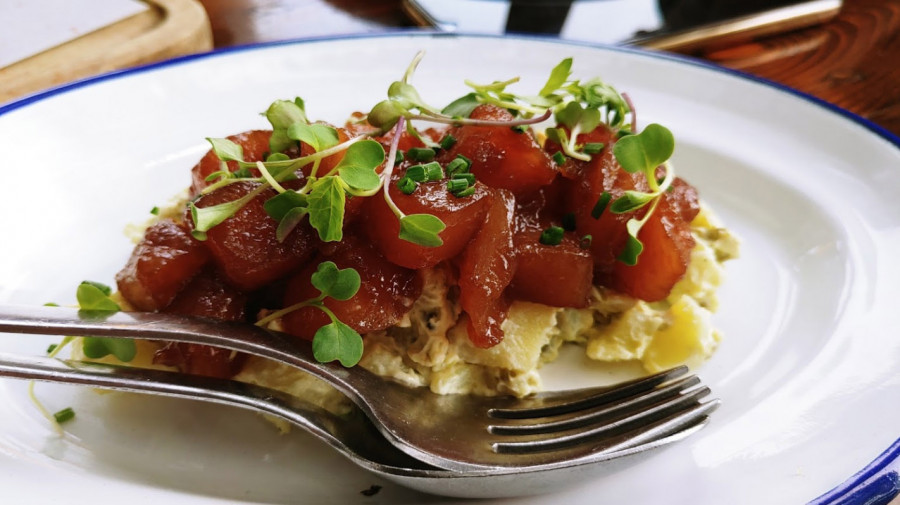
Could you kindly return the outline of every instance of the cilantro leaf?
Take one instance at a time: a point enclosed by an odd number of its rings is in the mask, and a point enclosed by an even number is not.
[[[351,145],[346,151],[344,156],[335,168],[346,183],[352,188],[363,190],[371,190],[377,188],[382,182],[375,169],[385,161],[385,150],[376,140],[364,140]]]
[[[316,229],[321,240],[326,242],[333,241],[339,241],[343,238],[342,230],[346,199],[344,187],[339,177],[329,176],[317,180],[313,185],[308,197],[308,208],[310,224]]]
[[[128,362],[134,359],[136,352],[136,344],[131,340],[101,337],[84,337],[82,346],[85,356],[92,359],[99,359],[111,354],[119,360],[123,362]]]
[[[443,244],[443,240],[438,236],[440,232],[444,230],[446,226],[440,219],[433,215],[427,214],[415,214],[404,216],[400,218],[400,229],[399,238],[420,245],[431,247],[436,247]]]
[[[114,312],[121,310],[118,304],[112,301],[109,297],[111,293],[111,288],[103,284],[89,281],[83,281],[78,287],[76,291],[76,298],[80,308],[87,311]]]
[[[362,357],[363,349],[363,341],[359,333],[340,321],[334,320],[329,324],[323,326],[315,333],[312,344],[314,357],[317,361],[325,363],[337,360],[345,367],[351,367],[357,364]]]
[[[214,152],[219,159],[223,161],[243,161],[243,148],[238,144],[230,140],[222,138],[207,138],[206,140],[210,143]]]
[[[339,300],[347,300],[353,297],[359,289],[361,280],[358,272],[354,268],[339,269],[332,261],[327,261],[319,264],[316,272],[311,275],[311,283],[324,295]]]
[[[626,136],[618,140],[613,148],[613,154],[624,170],[629,173],[643,172],[651,176],[656,167],[668,160],[674,152],[674,137],[668,129],[656,123],[648,125],[641,133]]]

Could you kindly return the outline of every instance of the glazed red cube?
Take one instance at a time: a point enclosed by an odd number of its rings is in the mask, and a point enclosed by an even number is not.
[[[689,264],[691,251],[695,244],[689,224],[681,216],[679,203],[672,198],[663,200],[640,231],[638,237],[643,243],[643,250],[636,265],[632,266],[619,262],[614,266],[610,283],[613,288],[634,297],[648,301],[658,301],[667,297],[675,283],[683,277]]]
[[[490,187],[511,190],[517,197],[532,192],[550,183],[557,175],[557,170],[550,156],[539,145],[530,131],[519,132],[507,126],[479,126],[465,125],[449,129],[449,133],[458,141],[450,149],[442,153],[438,160],[445,164],[461,153],[472,161],[471,172],[481,181]],[[473,119],[507,121],[514,119],[507,110],[488,104],[477,106],[469,117]]]
[[[133,251],[129,261],[116,276],[117,286],[124,298],[137,309],[144,311],[156,311],[169,305],[183,287],[201,270],[208,260],[209,254],[203,244],[192,237],[187,229],[169,220],[162,220],[147,229],[143,238]]]
[[[227,139],[240,145],[243,149],[244,160],[249,162],[264,161],[264,157],[269,151],[269,140],[273,132],[261,130],[252,130],[239,134],[226,137]],[[212,183],[205,180],[209,175],[222,170],[222,163],[211,148],[192,169],[191,195],[196,195]],[[233,172],[239,169],[238,162],[230,161],[226,163],[227,171]]]
[[[573,237],[571,233],[566,233],[561,243],[555,246],[540,244],[541,229],[531,229],[516,233],[515,238],[516,254],[518,266],[509,288],[509,293],[512,298],[558,307],[570,307],[581,308],[587,306],[593,283],[593,261],[591,252],[580,247],[580,241]]]
[[[374,247],[359,239],[347,238],[343,242],[330,244],[323,249],[329,251],[317,258],[288,282],[284,302],[285,307],[319,296],[319,291],[311,283],[311,277],[321,262],[332,261],[340,268],[353,268],[360,274],[361,286],[355,296],[345,301],[326,298],[324,303],[340,321],[362,334],[387,328],[396,324],[410,309],[413,303],[421,294],[421,280],[415,271],[394,265],[382,257]],[[329,323],[330,319],[319,308],[305,307],[283,316],[284,331],[303,338],[311,340],[319,328]]]
[[[448,191],[445,181],[421,183],[411,195],[405,195],[397,188],[395,176],[389,190],[394,202],[401,211],[408,215],[417,214],[431,214],[442,220],[447,227],[438,236],[444,241],[440,247],[421,246],[399,238],[400,224],[398,219],[386,203],[381,193],[367,199],[363,228],[368,237],[385,258],[397,265],[413,269],[427,268],[454,257],[460,253],[483,222],[489,199],[489,189],[478,183],[474,194],[459,199]]]
[[[460,292],[459,301],[462,308],[469,316],[469,338],[477,347],[486,348],[497,344],[503,339],[502,323],[505,319],[509,304],[504,295],[504,291],[511,281],[516,269],[516,253],[513,239],[514,227],[515,199],[511,192],[504,190],[494,190],[484,223],[474,236],[461,255],[459,261],[459,284]]]
[[[267,189],[244,206],[232,216],[208,231],[205,243],[213,258],[229,283],[244,291],[251,291],[262,287],[302,267],[314,252],[317,240],[315,232],[304,219],[281,243],[276,238],[277,223],[264,211],[264,202],[276,194],[274,190]],[[225,186],[198,199],[195,203],[196,207],[203,208],[236,200],[258,187],[257,183],[241,182]],[[189,214],[187,221],[193,225]]]
[[[214,268],[206,268],[187,285],[164,311],[168,313],[217,319],[228,321],[242,321],[246,318],[245,309],[248,296],[228,284]],[[230,377],[237,373],[247,356],[230,350],[195,344],[168,342],[154,354],[153,363],[176,367],[184,373],[224,378]]]

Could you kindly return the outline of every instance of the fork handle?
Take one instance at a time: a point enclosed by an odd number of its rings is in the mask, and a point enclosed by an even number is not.
[[[113,338],[159,340],[214,346],[252,354],[282,362],[303,370],[331,384],[360,406],[364,405],[359,396],[359,391],[373,382],[375,376],[360,367],[346,368],[333,363],[319,363],[313,356],[310,342],[286,334],[243,323],[238,323],[169,314],[138,312],[93,312],[61,307],[0,305],[0,332],[76,336],[97,336]]]

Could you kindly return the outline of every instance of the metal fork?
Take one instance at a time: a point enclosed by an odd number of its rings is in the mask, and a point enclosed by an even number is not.
[[[256,355],[295,366],[332,384],[358,406],[390,443],[412,457],[438,467],[456,471],[500,469],[532,470],[553,468],[608,459],[614,453],[634,450],[684,431],[694,431],[708,421],[708,414],[718,406],[719,400],[701,401],[710,391],[694,376],[685,376],[685,367],[611,387],[544,393],[523,399],[434,394],[384,380],[360,367],[349,368],[314,361],[309,343],[291,336],[249,325],[154,313],[133,313],[97,314],[63,308],[0,306],[0,332],[7,332],[161,340],[217,346]]]

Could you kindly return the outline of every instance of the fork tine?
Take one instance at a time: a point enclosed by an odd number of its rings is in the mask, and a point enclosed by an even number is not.
[[[550,417],[580,411],[636,395],[653,389],[659,385],[684,375],[689,371],[686,366],[681,366],[646,377],[608,387],[584,389],[557,393],[542,393],[533,398],[517,401],[524,407],[518,408],[493,408],[488,410],[488,416],[495,418],[508,419],[524,419]]]
[[[488,426],[488,431],[497,435],[523,435],[561,432],[594,424],[608,422],[613,419],[624,417],[630,412],[640,411],[645,408],[680,394],[699,384],[700,380],[697,376],[693,375],[666,384],[658,388],[614,401],[594,406],[585,410],[572,412],[559,416],[547,417],[545,422],[534,419],[505,419],[505,424],[492,424]]]
[[[659,421],[693,408],[703,396],[709,395],[708,387],[700,387],[649,406],[643,406],[634,412],[610,416],[602,419],[603,423],[583,430],[572,429],[559,433],[552,433],[551,436],[533,435],[520,436],[512,441],[493,442],[493,448],[497,453],[516,454],[556,451],[577,445],[591,444],[596,442],[615,439],[618,435],[627,433],[644,426],[649,426]]]

